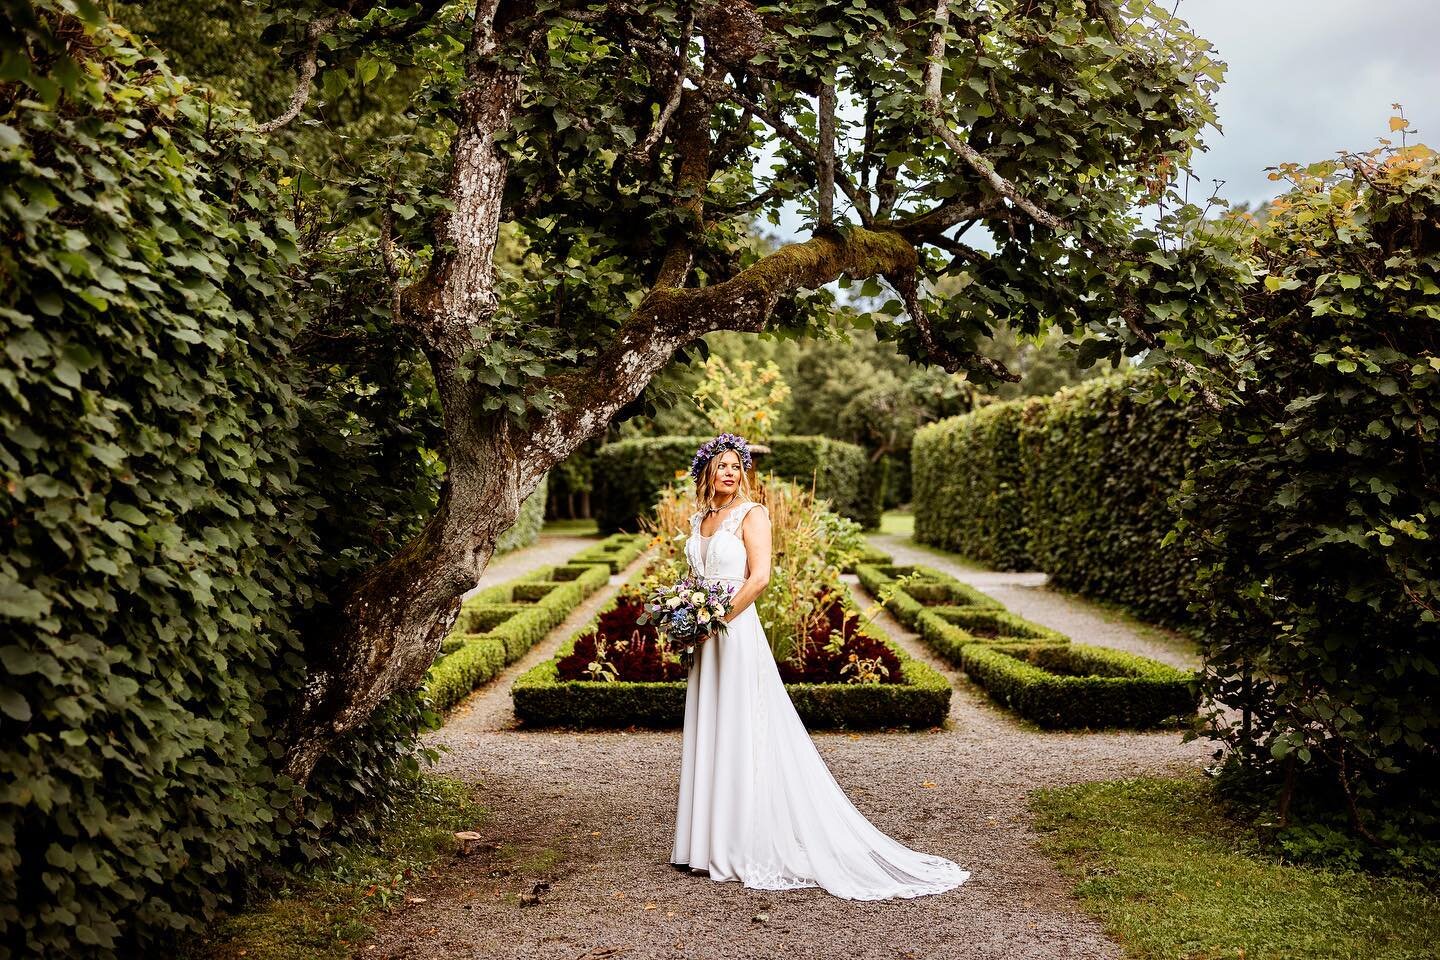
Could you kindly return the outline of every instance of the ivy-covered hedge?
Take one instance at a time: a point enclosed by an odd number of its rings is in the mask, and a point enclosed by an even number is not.
[[[293,395],[284,367],[295,320],[281,289],[298,256],[288,208],[269,172],[268,142],[237,132],[217,146],[206,131],[242,129],[249,120],[171,73],[123,31],[71,15],[56,4],[6,4],[0,111],[0,321],[0,474],[0,771],[0,956],[156,956],[155,939],[213,913],[258,857],[273,852],[289,794],[270,766],[271,700],[283,698],[298,643],[290,615],[311,600],[315,557],[309,505],[296,504],[300,470]]]
[[[582,728],[646,727],[665,729],[683,726],[686,682],[560,681],[556,662],[573,651],[577,638],[595,627],[601,613],[614,607],[619,597],[609,602],[590,623],[568,638],[554,657],[539,664],[518,678],[512,688],[516,716],[527,726],[564,726]],[[948,713],[951,687],[941,674],[911,656],[880,634],[871,634],[882,640],[900,659],[903,682],[875,684],[845,683],[791,683],[785,687],[808,729],[926,728],[941,725]]]
[[[911,453],[916,540],[961,554],[998,570],[1021,570],[1030,567],[1030,545],[1021,480],[1019,434],[1024,404],[1021,400],[986,406],[970,414],[930,423],[915,432]]]
[[[564,620],[582,601],[609,582],[609,565],[572,562],[568,564],[544,567],[478,593],[464,603],[452,634],[442,643],[441,654],[427,676],[424,691],[436,710],[446,711],[519,658]]]
[[[1151,398],[1150,374],[1105,377],[1062,390],[1053,396],[1001,404],[926,426],[916,434],[916,537],[1006,570],[1028,563],[1047,573],[1052,584],[1083,595],[1120,604],[1153,623],[1187,623],[1187,605],[1195,567],[1178,547],[1165,543],[1178,518],[1169,501],[1201,454],[1191,444],[1191,419],[1181,404]]]
[[[686,475],[696,448],[710,438],[702,436],[667,436],[621,440],[600,447],[593,466],[598,527],[604,532],[635,529],[639,518],[650,513],[663,487]],[[865,450],[858,445],[821,436],[780,436],[767,441],[772,452],[756,456],[756,470],[796,481],[809,488],[813,473],[816,495],[829,500],[835,512],[861,523],[867,529],[878,529],[881,514],[879,472],[870,462]]]
[[[1168,499],[1179,490],[1188,468],[1199,463],[1200,455],[1190,444],[1191,420],[1183,407],[1167,400],[1148,400],[1148,374],[1137,377],[1115,376],[1090,381],[1026,405],[1020,434],[1021,472],[1031,558],[1055,585],[1087,596],[1118,603],[1153,623],[1182,623],[1188,619],[1186,608],[1195,566],[1178,547],[1164,544],[1178,518]]]
[[[1081,644],[975,644],[961,648],[962,669],[995,700],[1040,726],[1054,728],[1151,727],[1180,720],[1194,714],[1198,701],[1198,682],[1195,675],[1134,654]]]

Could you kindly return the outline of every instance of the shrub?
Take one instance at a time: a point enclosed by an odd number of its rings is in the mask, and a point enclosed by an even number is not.
[[[1014,401],[986,406],[974,412],[927,425],[915,432],[911,455],[916,540],[956,552],[999,570],[1021,570],[1030,566],[1027,515],[1024,508],[1018,436],[1024,402]]]
[[[1001,608],[999,602],[942,571],[922,565],[856,564],[857,577],[864,588],[879,599],[885,591],[889,596],[887,607],[899,621],[913,630],[918,630],[920,616],[928,606],[971,606],[979,608]]]
[[[609,565],[573,563],[540,568],[515,579],[486,589],[465,601],[452,632],[442,643],[441,654],[427,675],[423,691],[436,710],[448,710],[524,654],[560,623],[586,598],[609,582]]]
[[[1212,732],[1227,748],[1226,772],[1246,777],[1278,806],[1282,823],[1291,813],[1328,819],[1327,810],[1369,849],[1362,858],[1402,863],[1405,853],[1440,841],[1440,700],[1435,695],[1440,666],[1440,484],[1436,439],[1440,423],[1440,158],[1421,146],[1365,153],[1310,166],[1284,165],[1280,173],[1293,187],[1273,205],[1264,226],[1240,231],[1263,276],[1233,313],[1214,315],[1184,332],[1190,358],[1215,370],[1210,384],[1221,400],[1219,412],[1207,418],[1208,458],[1179,498],[1186,551],[1195,558],[1198,586],[1194,612],[1204,626],[1207,694],[1215,699]],[[1216,241],[1236,232],[1232,222]]]
[[[604,564],[611,574],[617,574],[630,565],[649,545],[650,538],[643,534],[614,534],[595,545],[575,555],[570,562],[574,564]]]
[[[673,729],[683,723],[686,682],[682,679],[653,682],[562,679],[559,664],[572,656],[577,665],[579,644],[605,620],[612,628],[618,623],[622,633],[633,621],[622,611],[616,620],[611,613],[627,602],[621,594],[611,600],[588,625],[568,638],[555,657],[539,664],[518,678],[512,688],[516,715],[527,726],[615,727],[636,726]],[[948,713],[951,690],[944,677],[877,634],[868,634],[866,640],[883,645],[898,663],[899,683],[787,683],[787,690],[806,725],[812,728],[872,729],[886,727],[920,728],[941,725]],[[853,617],[854,611],[847,604],[843,611]]]
[[[961,652],[966,645],[973,643],[1032,643],[1039,641],[1058,644],[1069,642],[1069,638],[1058,632],[1031,622],[1004,610],[969,607],[938,606],[920,612],[916,628],[927,645],[958,667],[962,665]]]
[[[1202,455],[1188,442],[1193,434],[1192,417],[1183,406],[1165,398],[1151,399],[1151,376],[1110,376],[1069,388],[1049,398],[1026,403],[1020,435],[1022,486],[1031,559],[1057,586],[1090,597],[1118,603],[1151,623],[1186,623],[1187,591],[1193,581],[1194,563],[1166,539],[1178,519],[1169,499],[1178,492],[1187,470],[1199,463]]]
[[[279,291],[298,253],[261,139],[238,133],[218,147],[206,130],[244,127],[247,118],[174,75],[120,27],[83,22],[58,4],[6,4],[4,93],[0,97],[0,326],[6,349],[0,372],[0,463],[7,492],[0,507],[0,770],[0,956],[141,955],[161,936],[213,912],[259,855],[273,852],[288,793],[272,779],[268,751],[274,729],[268,701],[285,695],[282,661],[298,644],[290,615],[310,601],[316,549],[307,506],[298,503],[298,441],[292,389],[280,364],[294,332],[290,306]]]
[[[995,700],[1033,722],[1045,728],[1146,727],[1177,721],[1194,714],[1198,698],[1198,683],[1193,675],[1145,657],[1099,647],[1077,644],[971,644],[961,647],[961,668]]]

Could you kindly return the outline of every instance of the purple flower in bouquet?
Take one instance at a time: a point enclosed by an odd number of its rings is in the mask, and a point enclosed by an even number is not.
[[[699,645],[712,636],[723,634],[728,626],[722,618],[729,609],[734,590],[734,585],[690,575],[673,584],[659,587],[646,598],[644,611],[637,619],[638,623],[655,623],[658,633],[672,641],[679,641],[682,664],[688,668]]]

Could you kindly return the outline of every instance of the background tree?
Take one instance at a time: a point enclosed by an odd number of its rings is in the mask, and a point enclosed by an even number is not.
[[[864,282],[863,294],[894,293],[878,331],[910,357],[987,380],[1014,376],[976,348],[995,328],[1092,330],[1090,356],[1159,348],[1156,332],[1203,306],[1225,276],[1172,236],[1173,216],[1148,229],[1133,212],[1137,203],[1161,196],[1211,120],[1220,68],[1183,23],[1150,2],[871,5],[858,3],[514,4],[491,1],[469,4],[288,6],[276,21],[301,79],[288,108],[263,130],[300,115],[315,90],[328,97],[395,67],[421,76],[407,112],[419,135],[379,139],[373,153],[348,158],[361,175],[336,187],[346,198],[333,209],[301,201],[301,224],[368,217],[385,271],[395,284],[393,333],[423,350],[444,415],[444,480],[436,511],[411,543],[334,594],[337,613],[310,645],[311,680],[288,733],[289,773],[302,783],[336,738],[357,727],[388,695],[416,684],[518,505],[546,470],[608,424],[676,354],[709,331],[817,330],[840,319],[820,287],[843,276]],[[814,233],[759,257],[744,238],[751,216],[798,203]],[[502,223],[514,224],[530,264],[514,276],[494,269]],[[972,249],[960,237],[978,226],[997,240],[993,254]],[[935,298],[939,278],[952,277],[958,292]],[[833,113],[837,100],[855,106],[855,119]],[[771,167],[756,162],[763,145],[779,158]]]

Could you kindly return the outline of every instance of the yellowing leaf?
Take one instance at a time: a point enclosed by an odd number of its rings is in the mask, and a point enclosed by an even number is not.
[[[1399,116],[1392,116],[1389,120],[1389,128],[1392,132],[1406,129],[1409,124],[1408,120]]]

